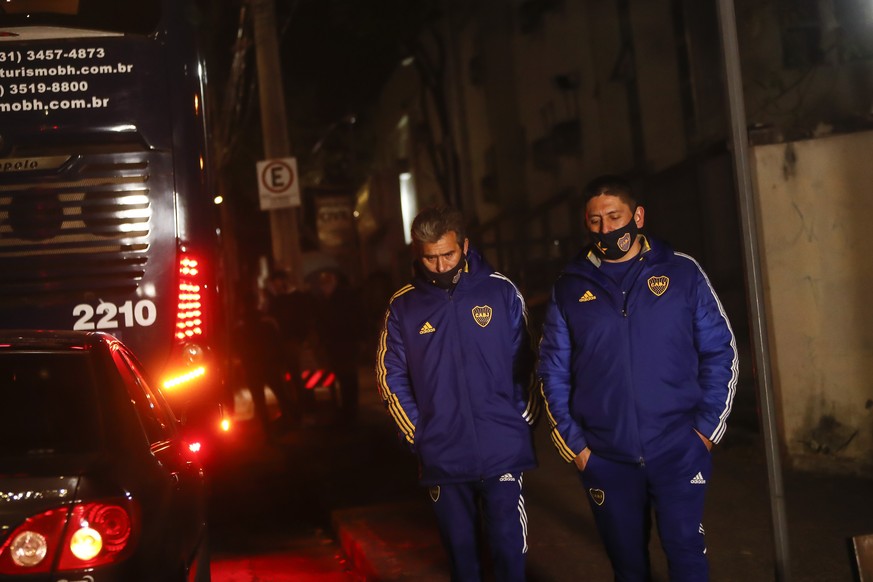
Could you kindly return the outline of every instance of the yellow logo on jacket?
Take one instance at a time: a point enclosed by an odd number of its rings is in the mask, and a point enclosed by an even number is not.
[[[663,295],[666,291],[668,287],[669,283],[669,277],[665,276],[652,276],[647,281],[649,290],[657,296]]]
[[[591,301],[596,299],[596,297],[590,290],[586,290],[584,294],[580,297],[578,301],[581,302],[586,302]]]
[[[493,309],[487,305],[485,306],[475,306],[472,310],[472,314],[475,321],[478,325],[484,328],[490,323],[492,316]]]

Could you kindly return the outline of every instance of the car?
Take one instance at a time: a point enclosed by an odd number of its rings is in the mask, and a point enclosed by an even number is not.
[[[150,382],[134,354],[120,340],[104,332],[47,331],[0,331],[0,580],[95,582],[154,580],[209,582],[210,576],[207,513],[207,479],[194,442],[171,411],[160,389]]]

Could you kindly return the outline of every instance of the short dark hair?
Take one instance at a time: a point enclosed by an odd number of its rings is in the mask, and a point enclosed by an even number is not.
[[[413,243],[417,247],[427,243],[435,243],[450,231],[454,231],[457,236],[458,243],[462,245],[466,237],[465,230],[465,218],[460,211],[450,206],[441,205],[426,208],[420,212],[413,221],[411,228],[411,235]]]
[[[640,203],[636,194],[630,182],[621,176],[605,174],[597,177],[591,180],[585,187],[582,192],[582,201],[585,206],[593,198],[604,194],[617,196],[633,210]]]

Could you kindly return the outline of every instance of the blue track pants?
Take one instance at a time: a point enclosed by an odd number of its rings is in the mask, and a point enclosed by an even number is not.
[[[495,581],[525,581],[525,565],[527,549],[527,518],[522,491],[522,473],[507,474],[479,481],[434,486],[429,489],[443,544],[449,555],[452,566],[452,581],[457,582],[480,582],[483,578],[483,570],[480,558],[479,532],[481,523],[489,547]]]
[[[650,580],[650,567],[648,550],[652,511],[655,516],[659,535],[668,563],[670,582],[708,581],[709,573],[702,523],[706,486],[711,476],[712,464],[711,454],[695,432],[689,428],[689,435],[681,446],[637,464],[615,462],[592,454],[584,471],[580,474],[597,526],[611,561],[616,581],[639,582]]]

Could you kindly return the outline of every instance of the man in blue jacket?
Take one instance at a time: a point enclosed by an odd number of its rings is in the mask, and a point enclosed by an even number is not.
[[[555,284],[545,317],[539,355],[538,373],[550,423],[552,439],[562,457],[577,468],[617,580],[641,581],[650,579],[648,548],[651,513],[653,509],[672,582],[709,579],[702,519],[706,486],[711,474],[711,447],[723,437],[736,389],[738,362],[734,338],[727,316],[706,275],[695,260],[642,233],[645,215],[628,182],[617,176],[602,176],[589,183],[584,190],[585,222],[593,243],[568,265]]]
[[[420,458],[420,483],[428,488],[444,545],[451,560],[453,581],[478,581],[483,578],[476,532],[481,518],[484,522],[497,581],[524,581],[527,523],[522,488],[522,472],[536,466],[532,435],[538,399],[533,387],[534,353],[528,329],[526,307],[520,292],[509,279],[493,270],[468,244],[461,212],[447,207],[426,208],[415,218],[411,230],[416,257],[414,279],[391,297],[380,337],[376,369],[379,391],[401,434]]]

